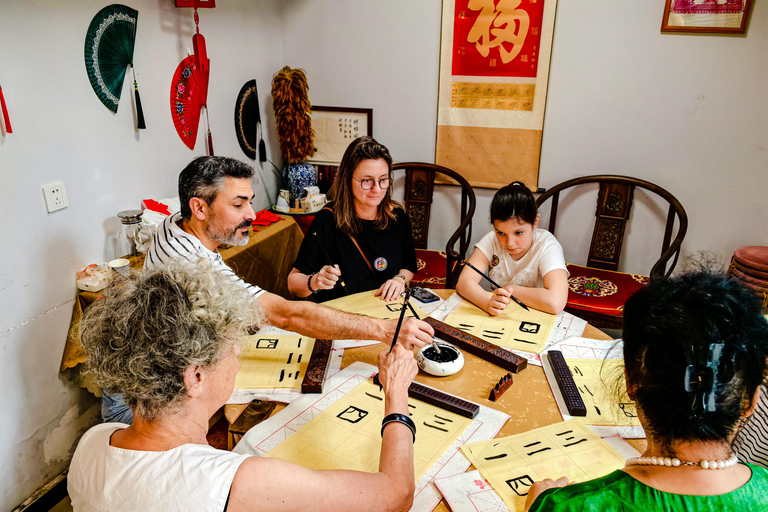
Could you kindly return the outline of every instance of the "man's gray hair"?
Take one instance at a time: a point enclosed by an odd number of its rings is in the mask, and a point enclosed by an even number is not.
[[[224,351],[252,329],[263,323],[263,315],[257,301],[231,278],[215,270],[207,259],[194,263],[174,263],[127,278],[116,278],[86,311],[81,322],[81,342],[88,359],[87,369],[95,376],[95,382],[105,390],[122,393],[126,402],[141,418],[154,420],[170,412],[188,398],[183,373],[190,366],[214,368]]]

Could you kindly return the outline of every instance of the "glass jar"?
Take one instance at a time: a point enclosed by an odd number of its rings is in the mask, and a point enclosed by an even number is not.
[[[143,212],[140,210],[125,210],[117,214],[121,221],[121,229],[117,239],[115,258],[120,258],[124,256],[134,256],[139,254],[138,247],[144,240],[144,234],[141,227],[141,219]]]

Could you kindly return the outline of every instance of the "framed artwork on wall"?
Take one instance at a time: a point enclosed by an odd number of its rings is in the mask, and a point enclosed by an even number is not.
[[[306,161],[314,164],[338,166],[347,147],[355,139],[361,136],[372,136],[372,109],[366,108],[332,107],[313,105],[311,110],[312,126],[315,133],[314,139],[315,149],[315,155]]]
[[[753,0],[666,0],[661,27],[662,32],[718,33],[731,34],[745,34]]]

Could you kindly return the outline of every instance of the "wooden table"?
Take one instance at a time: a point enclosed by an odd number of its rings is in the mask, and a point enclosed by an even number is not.
[[[507,371],[463,350],[465,363],[463,369],[456,374],[446,377],[433,377],[420,370],[415,380],[419,382],[477,403],[509,414],[510,418],[503,426],[497,437],[503,437],[521,433],[562,421],[562,417],[542,368],[534,365],[529,365],[521,372],[513,375],[513,384],[495,403],[488,400],[491,389]],[[342,369],[359,360],[376,366],[378,353],[388,348],[384,343],[365,347],[345,349],[342,361]],[[600,330],[588,324],[582,336],[587,338],[607,340],[612,338]],[[227,405],[225,414],[231,423],[247,405]],[[641,452],[645,450],[645,440],[627,440],[631,445]],[[444,299],[448,298],[454,290],[432,290]],[[444,500],[434,510],[441,512],[449,512]],[[284,408],[285,404],[277,404],[275,412]],[[562,475],[551,475],[556,479]]]
[[[293,218],[283,215],[280,220],[268,226],[255,226],[250,233],[249,243],[245,246],[220,249],[220,253],[227,264],[234,270],[236,274],[247,282],[258,286],[268,291],[287,298],[292,297],[287,287],[287,277],[293,265],[303,239],[303,234]],[[60,371],[75,367],[88,360],[80,344],[78,325],[84,309],[97,298],[98,293],[90,292],[80,292],[75,302],[67,338],[61,364]],[[132,271],[139,271],[143,268],[144,254],[130,258]],[[76,378],[79,384],[100,397],[100,392],[90,382]]]

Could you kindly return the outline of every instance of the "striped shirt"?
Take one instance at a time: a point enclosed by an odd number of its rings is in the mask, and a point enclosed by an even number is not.
[[[734,451],[742,462],[746,462],[765,467],[768,467],[768,389],[764,384],[761,387],[757,406],[748,423],[743,426],[738,433],[733,444]]]
[[[265,292],[260,287],[246,283],[234,273],[232,269],[226,265],[218,251],[209,251],[197,237],[185,232],[178,223],[181,219],[181,214],[177,213],[164,219],[153,237],[146,255],[144,268],[153,269],[168,263],[173,259],[181,259],[191,262],[195,262],[202,258],[210,260],[216,269],[228,276],[250,292],[254,299]]]

